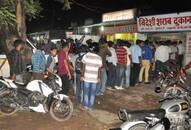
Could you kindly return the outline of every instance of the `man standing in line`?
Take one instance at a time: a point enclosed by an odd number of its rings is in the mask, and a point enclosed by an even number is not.
[[[46,70],[51,73],[52,73],[56,72],[53,70],[55,70],[56,62],[55,58],[57,54],[57,47],[54,45],[53,45],[50,50],[50,53],[47,59]]]
[[[172,52],[171,57],[170,55],[170,59],[175,65],[177,62],[178,55],[177,42],[173,42],[169,41],[170,46],[169,46]]]
[[[125,75],[125,73],[127,65],[127,52],[125,48],[122,46],[124,46],[124,42],[120,40],[119,39],[118,44],[116,50],[117,58],[117,62],[116,77],[116,84],[115,88],[118,89],[123,89],[122,85],[122,81]]]
[[[142,44],[140,43],[144,41],[137,40],[136,43],[136,44],[131,43],[130,52],[131,50],[131,62],[132,60],[131,65],[131,69],[130,82],[130,86],[135,86],[138,81],[139,74],[141,66],[142,55],[142,51],[139,45]]]
[[[62,45],[62,50],[59,52],[58,57],[58,73],[60,76],[62,80],[62,89],[61,93],[63,93],[67,95],[69,93],[70,85],[70,81],[72,77],[71,75],[70,68],[68,61],[70,60],[68,60],[69,44],[67,42],[63,42]]]
[[[148,44],[150,43],[147,41],[146,40],[142,48],[142,65],[139,75],[139,82],[142,83],[143,79],[143,73],[145,74],[144,78],[145,80],[145,84],[149,84],[150,83],[149,80],[149,71],[151,63],[153,59],[153,56],[152,51]]]
[[[98,92],[98,95],[103,95],[104,91],[105,93],[106,85],[107,78],[106,67],[107,67],[106,62],[106,58],[107,56],[111,56],[111,52],[109,51],[107,41],[104,39],[100,39],[99,43],[101,47],[100,46],[100,50],[98,54],[102,59],[102,66],[103,64],[101,71],[101,77],[102,75],[100,83],[98,90],[99,88]]]
[[[115,84],[116,74],[117,57],[116,52],[114,48],[114,43],[111,41],[108,42],[109,50],[110,51],[112,55],[109,57],[107,57],[108,67],[108,72],[107,85],[108,89],[114,88]]]
[[[156,61],[155,66],[155,78],[157,78],[159,73],[160,72],[161,72],[165,71],[167,64],[170,58],[170,56],[172,52],[170,48],[165,44],[166,43],[162,41],[160,44],[160,46],[156,49],[155,56],[155,63]]]
[[[81,77],[81,79],[84,83],[83,84],[83,104],[85,109],[87,110],[91,110],[94,104],[96,93],[97,95],[97,85],[100,81],[101,72],[100,72],[102,65],[102,60],[100,56],[96,54],[96,45],[94,45],[98,43],[91,43],[94,44],[90,49],[90,52],[89,52],[83,56],[82,60],[83,66]]]
[[[19,82],[23,82],[23,75],[22,77],[23,69],[23,65],[22,65],[23,63],[22,58],[21,51],[24,47],[24,41],[23,41],[19,39],[18,39],[14,41],[14,48],[8,55],[8,59],[10,66],[10,71],[11,79],[16,81]]]
[[[179,67],[182,67],[183,59],[184,59],[184,55],[186,50],[185,51],[185,47],[182,42],[183,41],[179,41],[179,43],[177,47],[178,49],[178,63]]]

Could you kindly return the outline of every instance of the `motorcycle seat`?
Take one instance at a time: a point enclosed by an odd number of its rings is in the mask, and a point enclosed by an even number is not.
[[[19,83],[14,81],[14,83],[18,88],[25,89],[27,85],[28,84]]]
[[[125,110],[127,120],[132,120],[130,121],[135,120],[145,120],[147,116],[148,117],[155,117],[159,119],[160,119],[164,118],[166,113],[165,110],[161,109],[156,109],[152,110],[145,110],[133,111]]]

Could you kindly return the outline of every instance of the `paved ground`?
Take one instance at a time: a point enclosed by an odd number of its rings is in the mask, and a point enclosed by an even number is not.
[[[83,111],[79,107],[75,106],[75,110],[73,115],[71,119],[68,121],[62,123],[54,121],[48,114],[44,114],[27,112],[20,112],[15,114],[15,115],[8,117],[0,116],[0,130],[108,130],[108,129],[118,125],[121,123],[118,119],[117,115],[117,111],[122,107],[122,108],[126,108],[131,110],[152,109],[157,108],[161,105],[157,103],[159,97],[154,93],[153,86],[149,85],[145,86],[141,85],[136,87],[125,89],[127,90],[116,90],[112,91],[108,89],[104,95],[104,96],[97,97],[94,110],[90,112]]]

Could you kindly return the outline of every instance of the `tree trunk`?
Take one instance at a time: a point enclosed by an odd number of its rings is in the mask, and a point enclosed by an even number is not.
[[[23,7],[22,0],[17,0],[16,11],[16,20],[18,35],[19,35],[21,39],[26,40],[26,28],[25,19],[25,15]]]

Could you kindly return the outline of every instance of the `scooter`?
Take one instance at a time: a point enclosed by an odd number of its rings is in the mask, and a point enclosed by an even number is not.
[[[12,80],[1,77],[0,80],[0,113],[1,113],[8,116],[13,114],[19,110],[21,111],[25,110],[26,111],[30,111],[44,113],[50,113],[51,117],[57,121],[64,121],[68,120],[72,116],[73,110],[73,105],[69,97],[63,94],[59,94],[59,91],[61,91],[62,82],[59,76],[54,74],[50,74],[43,80],[34,80],[25,85],[21,83],[18,83]]]
[[[163,103],[162,104],[160,109],[153,110],[135,111],[129,111],[125,109],[121,109],[118,114],[120,121],[121,119],[124,123],[118,128],[112,130],[190,130],[191,128],[191,120],[189,119],[188,112],[190,107],[188,102],[187,101],[183,99],[179,99],[174,97],[167,97],[159,101]]]

